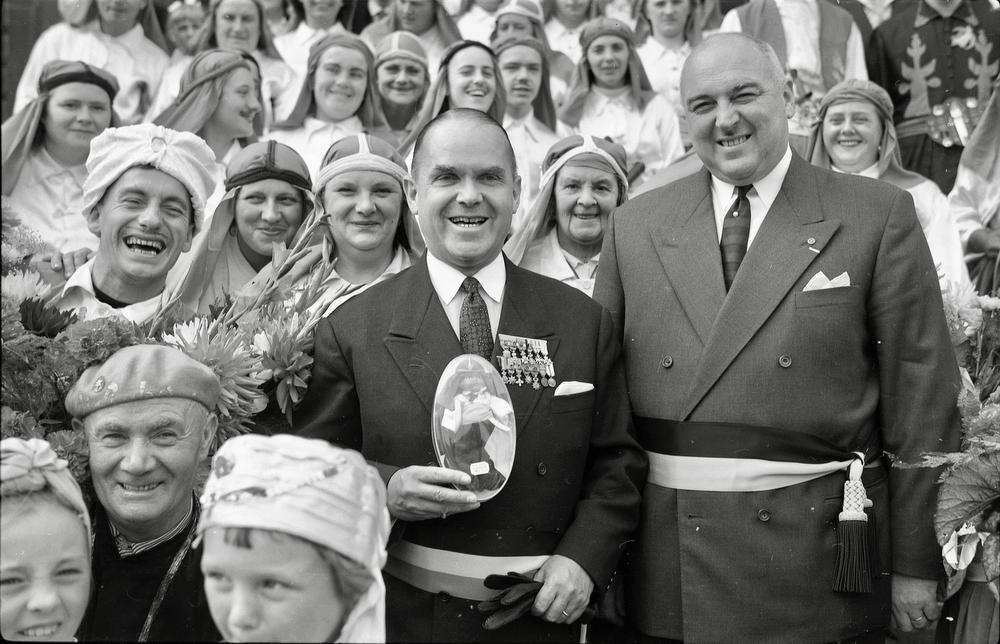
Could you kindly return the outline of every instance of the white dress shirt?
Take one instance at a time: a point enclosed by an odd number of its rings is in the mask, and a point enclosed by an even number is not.
[[[120,36],[109,36],[100,30],[99,21],[95,20],[81,27],[73,27],[66,23],[59,23],[44,31],[35,43],[21,76],[16,92],[14,112],[18,111],[37,96],[37,85],[43,66],[54,60],[81,61],[112,73],[117,79],[120,89],[114,101],[114,107],[123,124],[133,124],[141,121],[158,89],[162,77],[170,62],[168,55],[145,36],[142,26],[138,24]]]
[[[322,163],[322,159],[330,145],[342,138],[363,132],[364,126],[359,117],[355,116],[333,123],[327,122],[308,115],[300,128],[289,130],[274,130],[269,133],[268,138],[287,145],[297,151],[306,163],[312,177],[317,177]]]
[[[463,38],[477,41],[488,46],[491,34],[494,28],[496,20],[496,11],[492,12],[488,12],[478,5],[472,5],[465,14],[457,18],[456,24]]]
[[[60,311],[76,311],[81,320],[93,320],[117,315],[136,324],[142,324],[151,318],[161,306],[163,293],[152,298],[116,309],[97,299],[92,274],[96,258],[95,256],[73,273],[64,285],[56,305]]]
[[[86,219],[82,213],[83,186],[87,173],[85,165],[65,167],[56,162],[43,146],[37,146],[27,157],[9,199],[10,206],[23,224],[38,233],[39,239],[60,253],[83,248],[96,250],[100,239],[89,230]]]
[[[770,208],[777,196],[783,183],[792,159],[791,148],[786,148],[785,154],[771,172],[753,184],[753,188],[747,195],[750,203],[751,215],[748,248],[751,246]],[[721,243],[723,224],[728,212],[728,208],[733,204],[737,195],[736,186],[726,182],[712,175],[712,198],[718,237]]]
[[[456,335],[460,340],[460,314],[466,295],[460,288],[467,276],[455,268],[439,259],[428,249],[426,254],[429,274],[432,285],[444,309],[446,315]],[[499,253],[492,261],[473,275],[480,283],[480,294],[486,305],[490,321],[491,332],[495,340],[497,335],[501,311],[501,307],[506,281],[506,272],[503,254]]]
[[[522,187],[519,208],[514,218],[519,222],[531,205],[540,189],[541,164],[548,149],[560,139],[532,114],[525,118],[519,120],[506,115],[503,124],[511,143],[515,156],[518,172],[521,177]]]
[[[553,227],[544,237],[535,241],[526,251],[519,265],[520,267],[563,282],[592,297],[600,256],[599,252],[585,261],[570,254],[559,245],[557,228]]]
[[[554,16],[545,23],[545,31],[547,39],[552,50],[561,52],[567,55],[574,64],[578,63],[582,55],[582,47],[579,39],[584,23],[574,28],[568,28]]]
[[[681,102],[679,86],[682,67],[691,51],[691,44],[685,41],[679,49],[667,49],[651,35],[641,46],[637,48],[637,52],[649,79],[653,89],[665,98],[679,116],[684,112]]]
[[[285,63],[289,66],[299,79],[306,79],[309,51],[311,46],[328,34],[347,33],[342,24],[337,21],[331,28],[318,30],[309,27],[304,19],[295,30],[274,38],[274,44]]]

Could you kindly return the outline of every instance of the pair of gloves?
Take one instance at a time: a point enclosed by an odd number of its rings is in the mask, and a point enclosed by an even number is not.
[[[514,621],[529,612],[543,583],[532,579],[529,575],[511,572],[505,575],[488,575],[483,583],[487,588],[500,591],[493,599],[479,603],[477,607],[480,612],[492,613],[483,623],[484,630],[496,630]],[[588,606],[579,620],[582,623],[587,623],[593,618],[596,612],[593,606]]]

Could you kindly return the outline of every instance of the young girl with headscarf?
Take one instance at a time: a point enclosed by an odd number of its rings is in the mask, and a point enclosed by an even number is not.
[[[306,76],[312,47],[328,36],[350,33],[356,4],[355,0],[291,0],[294,10],[302,19],[295,29],[275,38],[275,45],[284,61],[292,68],[298,78]]]
[[[87,159],[91,140],[108,127],[118,125],[112,106],[119,85],[112,74],[84,63],[56,60],[45,65],[40,76],[37,97],[2,125],[2,192],[12,210],[24,224],[38,233],[41,240],[58,254],[83,248],[95,250],[99,239],[91,233],[81,212]]]
[[[202,512],[197,529],[197,540],[204,544],[201,565],[205,580],[205,590],[213,619],[226,641],[385,642],[385,591],[381,574],[390,526],[385,487],[379,475],[357,452],[336,447],[325,441],[283,434],[268,437],[250,434],[228,440],[216,453],[201,501]]]
[[[331,144],[344,137],[363,132],[369,132],[384,126],[375,86],[375,61],[372,53],[360,38],[352,34],[344,33],[326,36],[314,44],[309,52],[307,73],[301,86],[297,101],[287,120],[276,125],[270,134],[271,138],[292,147],[303,157],[312,176],[318,175],[323,155]]]
[[[885,181],[909,192],[913,199],[917,215],[931,251],[943,288],[950,281],[962,287],[970,283],[956,226],[950,218],[947,198],[931,180],[901,167],[896,131],[892,119],[892,102],[887,92],[872,81],[850,79],[833,86],[820,102],[819,119],[813,127],[808,146],[808,158],[813,165],[851,174],[856,174]]]
[[[684,153],[676,114],[663,97],[654,92],[635,49],[633,31],[614,19],[598,18],[584,25],[580,38],[584,53],[578,64],[565,100],[557,112],[561,123],[560,134],[580,133],[609,139],[624,147],[631,165],[629,175],[633,186],[638,186]]]
[[[372,23],[362,31],[361,36],[372,49],[376,49],[379,42],[391,33],[399,31],[410,32],[416,36],[426,54],[428,69],[436,72],[446,49],[454,43],[463,39],[454,21],[438,0],[392,0],[388,13],[385,17]]]
[[[244,52],[252,56],[260,69],[264,127],[266,132],[276,121],[283,120],[289,113],[294,103],[299,86],[298,79],[290,67],[282,59],[275,46],[269,26],[263,17],[263,8],[258,0],[213,0],[206,23],[203,27],[196,48],[196,53],[218,48]],[[155,117],[173,101],[179,91],[180,79],[192,59],[174,62],[165,74],[153,106],[150,110],[149,120]]]
[[[583,53],[580,43],[580,39],[583,27],[588,21],[603,16],[603,7],[600,0],[553,0],[550,5],[553,9],[546,24],[545,29],[549,44],[554,50],[562,52],[575,64],[579,61]]]
[[[36,96],[36,89],[44,64],[54,60],[78,60],[111,73],[118,81],[120,88],[115,100],[115,110],[123,124],[141,122],[169,63],[166,42],[157,19],[151,0],[128,0],[113,2],[106,0],[82,0],[72,17],[77,20],[59,23],[44,31],[35,43],[21,76],[16,92],[14,110],[19,111]]]
[[[11,436],[0,441],[0,567],[3,579],[3,600],[0,612],[0,633],[5,641],[27,640],[38,641],[71,641],[85,615],[91,585],[91,522],[81,490],[64,460],[59,458],[47,441],[36,438],[26,440]]]
[[[228,164],[224,185],[225,194],[205,228],[205,232],[196,238],[189,256],[191,264],[187,270],[180,297],[185,307],[199,314],[209,313],[211,306],[223,305],[227,298],[234,298],[272,259],[274,244],[284,244],[289,247],[304,221],[314,209],[309,171],[301,157],[288,146],[270,140],[253,143],[239,151]]]
[[[408,31],[397,31],[382,39],[375,50],[376,84],[386,128],[380,135],[394,145],[398,145],[413,129],[420,108],[429,89],[430,81],[427,57],[418,37]]]
[[[490,38],[491,45],[513,36],[530,36],[538,40],[543,46],[545,56],[550,75],[550,92],[553,100],[558,104],[562,99],[575,67],[575,62],[562,52],[551,48],[545,30],[545,19],[542,7],[536,0],[510,0],[498,9],[494,28]]]
[[[506,256],[521,267],[564,282],[592,296],[604,233],[611,210],[626,201],[628,189],[624,149],[615,143],[584,135],[573,135],[559,141],[549,150],[544,159],[541,190],[531,205],[526,217],[516,228],[504,247]]]

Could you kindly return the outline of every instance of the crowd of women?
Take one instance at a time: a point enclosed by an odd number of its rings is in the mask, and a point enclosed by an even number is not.
[[[487,113],[504,126],[513,145],[521,181],[520,201],[504,251],[512,262],[592,294],[608,215],[629,197],[693,171],[680,88],[681,68],[692,47],[723,24],[716,0],[637,0],[633,3],[595,0],[373,0],[365,4],[348,0],[177,0],[164,9],[151,0],[59,2],[65,21],[46,30],[37,41],[17,87],[15,114],[3,124],[3,192],[5,208],[46,245],[34,263],[44,277],[58,284],[91,258],[100,240],[82,212],[91,141],[108,128],[148,122],[202,137],[214,155],[215,192],[207,199],[204,224],[167,279],[169,292],[198,314],[251,289],[266,276],[276,248],[292,245],[306,230],[316,238],[296,268],[299,288],[319,262],[334,263],[316,306],[326,314],[367,287],[410,266],[424,253],[424,242],[408,202],[413,188],[408,164],[425,125],[446,109],[470,108]],[[942,283],[993,291],[1000,240],[1000,112],[995,91],[967,143],[949,196],[936,182],[902,166],[891,94],[866,78],[847,78],[820,96],[809,136],[796,151],[816,165],[892,183],[910,192]],[[62,474],[50,472],[16,484],[51,489],[50,520],[66,522],[67,579],[86,564],[68,525],[81,502]],[[257,466],[263,448],[247,444],[228,448]],[[26,514],[19,529],[31,535],[35,520]]]

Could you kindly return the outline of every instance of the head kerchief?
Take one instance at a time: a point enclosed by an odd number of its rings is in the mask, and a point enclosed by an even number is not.
[[[261,52],[269,58],[283,60],[274,43],[274,38],[268,22],[264,16],[262,7],[259,0],[252,0],[257,10],[259,35],[255,50]],[[223,0],[213,0],[207,19],[202,27],[196,51],[200,52],[220,48],[216,37],[218,8]]]
[[[92,140],[87,165],[88,174],[83,189],[83,215],[88,218],[97,216],[95,209],[109,187],[113,184],[129,169],[136,166],[149,166],[166,173],[181,182],[189,193],[193,209],[194,233],[200,230],[204,217],[205,201],[215,187],[215,155],[202,138],[187,132],[178,132],[158,125],[141,124],[117,128],[109,128]]]
[[[98,6],[91,0],[59,0],[59,10],[65,21],[74,26],[81,27],[88,23],[99,19]],[[158,19],[152,0],[147,0],[145,5],[138,15],[138,23],[142,27],[145,37],[151,41],[169,55],[170,50]]]
[[[2,124],[2,194],[11,195],[23,166],[36,142],[40,126],[44,120],[47,102],[52,90],[62,85],[77,82],[95,85],[107,93],[111,104],[111,126],[116,126],[119,122],[113,110],[113,102],[119,88],[117,80],[114,75],[100,68],[78,61],[53,60],[43,67],[38,82],[38,95],[21,110]]]
[[[307,72],[294,107],[285,121],[274,127],[284,129],[294,129],[302,126],[307,116],[316,116],[314,92],[315,75],[322,54],[332,47],[343,47],[356,50],[362,54],[365,60],[367,69],[367,79],[364,96],[356,114],[366,129],[370,130],[383,125],[375,78],[375,61],[371,50],[358,36],[348,33],[336,33],[325,36],[310,47],[307,64]]]
[[[401,58],[417,63],[424,69],[426,75],[428,71],[428,61],[426,52],[419,38],[410,32],[404,31],[397,31],[389,34],[379,41],[375,50],[375,65],[376,69],[389,60]]]
[[[321,169],[314,183],[314,192],[317,196],[318,205],[322,208],[323,200],[321,194],[332,179],[341,174],[354,171],[377,172],[390,176],[399,183],[404,195],[398,226],[401,228],[410,252],[419,255],[423,253],[425,246],[416,219],[410,211],[405,198],[412,181],[404,160],[390,144],[374,136],[366,134],[358,134],[340,139],[329,148],[324,156]]]
[[[434,4],[434,19],[431,26],[436,28],[445,47],[463,39],[455,21],[439,0],[431,0]],[[389,33],[404,30],[398,15],[398,3],[393,0],[386,16],[366,28],[365,35],[375,41],[379,40]]]
[[[498,61],[504,51],[516,46],[526,46],[538,52],[541,60],[542,72],[539,90],[532,104],[534,116],[554,132],[557,126],[556,112],[550,88],[550,73],[545,44],[536,38],[522,35],[505,37],[492,43]]]
[[[491,41],[497,40],[497,27],[502,16],[511,14],[521,16],[529,20],[532,25],[532,35],[543,44],[546,57],[551,50],[544,27],[546,21],[544,13],[540,4],[534,0],[510,0],[497,10],[495,24],[490,37]]]
[[[491,48],[477,41],[463,40],[449,46],[442,57],[436,77],[417,116],[415,124],[398,149],[404,153],[410,149],[421,131],[438,115],[451,107],[448,97],[448,66],[457,53],[469,47],[479,47],[489,54],[493,64],[496,89],[493,101],[487,112],[497,123],[502,123],[506,107],[506,96],[503,82],[496,56]]]
[[[183,398],[197,402],[213,412],[221,392],[220,380],[211,369],[176,348],[162,345],[141,344],[123,348],[116,352],[102,364],[92,366],[85,370],[68,394],[65,403],[66,410],[75,418],[81,419],[98,410],[130,402],[160,398]]]
[[[893,107],[891,99],[886,91],[874,82],[860,79],[849,79],[839,83],[829,90],[820,102],[818,119],[811,129],[806,158],[814,165],[825,168],[832,167],[832,160],[823,140],[823,123],[830,107],[841,103],[857,101],[869,103],[874,106],[882,125],[882,137],[880,142],[877,163],[879,178],[905,189],[922,183],[925,179],[915,173],[903,169],[899,150],[897,137],[892,117]]]
[[[371,585],[355,606],[351,607],[337,641],[384,641],[384,588],[381,578],[381,569],[387,559],[385,550],[390,526],[384,485],[378,473],[355,451],[335,447],[326,441],[281,434],[268,437],[249,434],[233,438],[224,443],[214,457],[212,469],[201,498],[202,510],[197,530],[200,539],[208,529],[234,527],[275,531],[294,536],[335,552],[363,566],[371,578]]]
[[[36,438],[25,440],[14,436],[0,441],[0,496],[6,498],[50,490],[60,501],[75,512],[81,519],[85,527],[88,547],[91,541],[91,524],[87,507],[80,488],[68,467],[67,461],[59,458],[47,441]]]
[[[573,127],[579,124],[586,99],[591,90],[592,75],[586,51],[596,38],[603,36],[615,36],[624,40],[629,50],[628,67],[626,79],[632,98],[640,110],[644,109],[649,100],[655,95],[635,48],[633,32],[627,25],[611,18],[597,18],[585,24],[581,32],[580,38],[583,54],[574,71],[565,98],[558,111],[559,120]]]
[[[689,5],[689,12],[683,28],[684,39],[692,48],[702,40],[703,7],[701,0],[687,0]],[[643,44],[652,34],[652,28],[645,8],[649,0],[633,0],[632,15],[636,20],[635,33],[635,42],[637,46]]]
[[[619,144],[587,135],[572,135],[561,140],[552,146],[546,154],[541,169],[540,190],[523,220],[504,245],[503,251],[513,263],[519,264],[528,248],[535,240],[548,232],[548,223],[554,215],[554,186],[559,170],[568,165],[578,165],[605,170],[617,178],[619,192],[618,206],[626,200],[629,184],[627,177],[627,158],[625,149]]]
[[[236,70],[245,68],[251,71],[257,82],[257,96],[259,104],[263,104],[260,92],[261,75],[256,61],[248,54],[231,50],[214,49],[201,52],[192,59],[181,78],[179,93],[173,104],[155,118],[154,123],[176,130],[198,133],[211,118],[221,102],[225,83]],[[263,131],[263,112],[261,108],[254,117],[254,131],[259,137]]]

